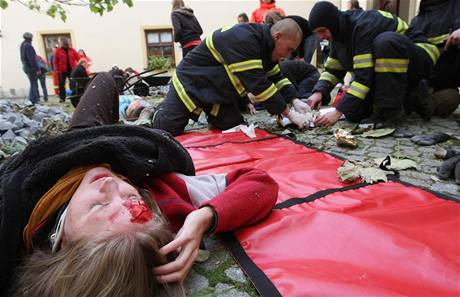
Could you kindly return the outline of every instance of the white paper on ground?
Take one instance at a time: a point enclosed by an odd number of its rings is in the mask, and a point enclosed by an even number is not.
[[[255,138],[256,136],[255,131],[255,127],[256,129],[257,125],[251,124],[249,126],[241,124],[241,125],[236,126],[227,130],[222,131],[222,133],[227,133],[242,132],[247,136],[250,138]]]

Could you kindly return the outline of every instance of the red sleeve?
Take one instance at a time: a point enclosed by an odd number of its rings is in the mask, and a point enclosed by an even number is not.
[[[213,207],[217,215],[217,225],[214,233],[231,231],[239,227],[252,224],[264,218],[272,209],[276,202],[279,188],[277,183],[265,172],[258,169],[243,168],[228,173],[226,177],[227,181],[227,186],[225,191],[206,202],[202,206],[208,205]]]
[[[59,54],[58,53],[59,49],[56,49],[56,51],[54,55],[53,62],[53,67],[54,65],[53,69],[57,72],[59,72],[59,62],[58,64],[59,57],[58,59]]]

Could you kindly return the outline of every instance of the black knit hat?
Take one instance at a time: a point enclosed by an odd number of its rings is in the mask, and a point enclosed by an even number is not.
[[[319,2],[315,4],[310,13],[309,18],[310,26],[313,30],[320,27],[326,27],[330,31],[333,36],[337,36],[339,29],[339,25],[340,13],[337,7],[333,5],[333,4],[329,2],[323,1],[324,2]]]

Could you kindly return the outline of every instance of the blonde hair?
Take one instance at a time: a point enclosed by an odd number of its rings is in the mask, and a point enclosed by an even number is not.
[[[185,4],[183,0],[173,0],[172,5],[172,11],[185,7]]]
[[[169,296],[185,296],[185,291],[181,283],[158,284],[152,268],[172,261],[175,255],[164,256],[159,253],[160,248],[171,241],[174,237],[154,200],[146,190],[139,189],[140,194],[153,211],[154,217],[149,223],[140,225],[136,230],[130,230],[123,233],[105,233],[95,238],[82,238],[67,243],[57,252],[37,250],[28,258],[18,270],[18,276],[16,282],[11,290],[11,296],[46,297],[109,297],[128,296],[132,297]]]

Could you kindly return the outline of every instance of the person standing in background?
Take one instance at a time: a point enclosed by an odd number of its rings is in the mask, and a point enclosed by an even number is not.
[[[44,102],[48,102],[48,94],[46,84],[46,75],[48,71],[48,66],[45,60],[41,57],[37,55],[36,58],[38,68],[39,66],[40,73],[38,76],[43,93]],[[38,86],[37,89],[38,91]]]
[[[276,7],[276,5],[275,0],[260,0],[260,7],[256,9],[252,12],[251,18],[251,22],[256,23],[263,23],[265,15],[269,12],[274,11],[278,12],[283,18],[286,15],[283,9]]]
[[[40,76],[40,71],[37,64],[36,57],[36,53],[31,43],[34,36],[29,32],[25,32],[23,35],[24,40],[20,46],[20,53],[21,61],[23,66],[23,70],[26,74],[30,82],[30,89],[28,99],[32,104],[37,104],[39,99],[37,78],[39,74]]]
[[[73,48],[69,46],[69,42],[67,38],[61,37],[59,40],[60,47],[56,51],[54,58],[54,68],[57,73],[58,77],[59,85],[59,92],[60,102],[64,102],[66,97],[66,93],[65,89],[66,79],[70,77],[71,72],[78,62],[80,58],[77,52]]]
[[[54,57],[58,46],[57,44],[53,47],[52,52],[52,53],[49,57],[49,68],[52,73],[53,82],[54,94],[57,96],[59,96],[59,86],[57,73],[54,68]]]
[[[237,20],[238,18],[238,22],[239,24],[244,23],[248,23],[249,21],[248,15],[247,14],[243,12],[244,13],[241,13],[239,14]]]
[[[86,55],[85,51],[83,49],[79,49],[78,52],[80,59],[82,59],[86,61],[86,67],[85,69],[89,77],[91,74],[91,73],[89,69],[91,67],[92,63],[92,59]]]
[[[175,42],[179,42],[182,48],[183,58],[194,48],[202,42],[200,37],[203,31],[192,9],[188,7],[186,7],[183,0],[172,0],[172,8],[171,17],[174,33],[175,38]]]
[[[358,0],[349,0],[347,3],[348,10],[363,10],[362,7],[361,8]]]

